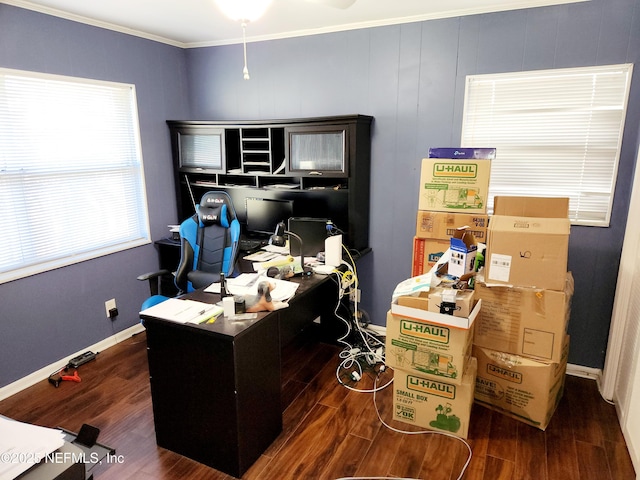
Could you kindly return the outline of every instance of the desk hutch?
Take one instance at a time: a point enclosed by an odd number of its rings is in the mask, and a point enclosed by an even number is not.
[[[344,243],[358,250],[368,249],[370,177],[370,140],[372,117],[361,115],[347,115],[328,117],[280,120],[244,121],[168,121],[175,169],[179,219],[183,220],[194,214],[194,206],[203,194],[212,189],[227,191],[232,199],[240,222],[245,223],[245,199],[250,197],[293,201],[294,217],[328,218],[345,233]]]

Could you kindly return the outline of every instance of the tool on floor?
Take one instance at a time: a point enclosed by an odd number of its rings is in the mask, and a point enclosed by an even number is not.
[[[49,376],[48,381],[57,388],[58,388],[62,381],[71,381],[79,383],[82,381],[79,375],[77,370],[74,370],[73,374],[61,373],[64,372],[68,372],[69,368],[70,367],[66,366],[54,374]]]
[[[77,370],[79,366],[96,359],[96,353],[89,351],[87,351],[69,360],[68,364],[59,370],[53,373],[49,376],[48,381],[57,388],[58,388],[62,381],[72,381],[78,383],[82,382]],[[68,373],[70,369],[74,369],[73,375]]]

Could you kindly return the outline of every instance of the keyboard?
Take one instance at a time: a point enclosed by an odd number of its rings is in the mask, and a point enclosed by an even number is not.
[[[247,252],[251,252],[252,251],[257,250],[264,246],[268,243],[266,239],[245,238],[241,238],[238,244],[239,250]]]

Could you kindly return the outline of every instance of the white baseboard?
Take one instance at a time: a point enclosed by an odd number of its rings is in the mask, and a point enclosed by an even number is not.
[[[87,347],[75,353],[71,354],[68,358],[60,360],[42,368],[4,387],[0,388],[0,400],[3,400],[47,378],[54,372],[61,369],[67,365],[69,360],[89,350],[95,352],[100,352],[119,343],[144,330],[144,326],[139,323],[135,325],[101,341],[93,345]]]
[[[570,375],[585,378],[594,380],[599,382],[602,376],[602,369],[593,368],[574,364],[567,363],[566,375]]]
[[[603,399],[609,403],[614,403],[612,398],[608,398],[603,389],[603,370],[595,368],[588,367],[572,364],[568,364],[566,374],[570,375],[590,379],[596,381],[597,387],[599,392]]]

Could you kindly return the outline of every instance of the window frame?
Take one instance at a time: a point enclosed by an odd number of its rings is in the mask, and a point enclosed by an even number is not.
[[[0,254],[0,284],[148,244],[151,240],[145,179],[135,85],[122,83],[4,68],[0,68],[0,122],[0,172],[1,197],[0,218],[5,222],[6,234],[16,236]],[[61,112],[59,103],[64,101],[66,111]]]
[[[496,195],[533,196],[570,196],[570,221],[574,225],[609,227],[629,97],[633,64],[611,65],[472,75],[466,77],[461,134],[461,147],[495,147],[497,151],[493,162],[487,211],[492,212],[493,199]],[[572,179],[570,165],[582,167],[580,179]],[[619,90],[615,93],[607,81],[616,77],[620,80]],[[488,106],[480,122],[480,100]],[[540,137],[548,134],[549,142],[540,142]],[[551,169],[560,165],[567,166],[564,170]],[[556,90],[550,89],[552,80],[556,82]],[[582,148],[584,157],[579,164],[579,155]],[[608,129],[603,127],[608,120],[612,123]],[[584,92],[583,98],[576,95],[580,91]],[[593,181],[586,180],[589,173]],[[576,85],[568,84],[570,78]],[[535,164],[542,168],[531,168]],[[529,188],[536,181],[536,187]]]

